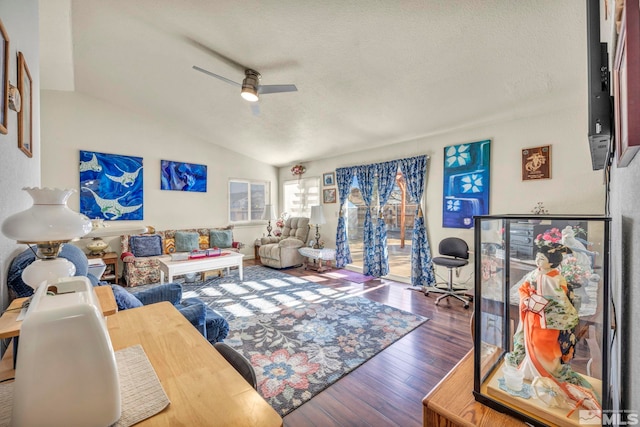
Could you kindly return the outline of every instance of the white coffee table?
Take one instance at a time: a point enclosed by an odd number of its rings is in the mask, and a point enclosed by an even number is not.
[[[205,257],[178,261],[174,261],[167,259],[160,259],[159,264],[161,275],[161,284],[164,284],[166,274],[168,282],[172,282],[175,275],[193,273],[216,269],[226,268],[228,275],[230,267],[237,266],[240,280],[243,281],[243,260],[244,254],[227,251],[223,251],[223,255],[212,257]]]

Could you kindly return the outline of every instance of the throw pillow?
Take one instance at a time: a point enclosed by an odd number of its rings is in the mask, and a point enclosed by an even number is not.
[[[232,230],[210,230],[210,247],[228,248],[232,247],[233,241]]]
[[[199,249],[199,236],[197,232],[187,232],[179,231],[175,233],[175,248],[176,252],[188,252]]]
[[[162,237],[159,235],[141,235],[139,236],[131,236],[129,244],[130,250],[134,255],[136,257],[140,257],[157,256],[162,254]]]
[[[113,284],[111,285],[116,302],[119,310],[124,310],[143,306],[142,302],[137,298],[121,286]]]

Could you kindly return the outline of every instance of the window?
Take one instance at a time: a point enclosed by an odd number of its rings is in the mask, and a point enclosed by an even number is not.
[[[269,199],[269,182],[261,181],[237,180],[229,180],[229,222],[235,223],[255,221],[261,219],[264,211],[265,201]]]
[[[290,214],[290,216],[310,217],[311,211],[311,206],[320,204],[320,179],[317,177],[313,178],[302,178],[298,180],[285,181],[283,188],[284,194],[283,198],[284,204],[284,211]]]

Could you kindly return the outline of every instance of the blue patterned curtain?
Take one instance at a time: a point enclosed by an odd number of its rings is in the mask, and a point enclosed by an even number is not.
[[[348,241],[347,232],[344,215],[344,206],[350,191],[354,175],[357,168],[355,167],[350,167],[348,168],[338,168],[336,171],[336,179],[338,187],[340,210],[337,229],[336,242],[336,267],[341,268],[352,262]]]
[[[357,167],[357,177],[359,186],[366,208],[363,236],[363,274],[368,275],[374,275],[375,271],[374,265],[375,241],[374,231],[371,214],[371,204],[375,179],[376,165],[363,165]]]
[[[412,241],[411,266],[411,284],[414,286],[434,286],[436,281],[433,266],[430,246],[428,240],[421,205],[421,201],[424,190],[424,185],[427,166],[427,156],[419,156],[400,160],[400,168],[405,178],[407,186],[407,192],[412,200],[417,203],[418,207],[415,217]]]
[[[374,263],[371,269],[371,275],[375,277],[385,276],[389,273],[388,258],[387,235],[387,229],[383,214],[383,209],[387,202],[393,190],[398,169],[398,161],[380,163],[375,165],[378,179],[378,187],[379,209],[376,230],[374,254]]]

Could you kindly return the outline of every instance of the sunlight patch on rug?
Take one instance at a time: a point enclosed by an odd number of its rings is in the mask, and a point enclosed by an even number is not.
[[[374,288],[355,289],[351,286],[330,288],[262,266],[249,266],[244,269],[244,281],[240,282],[236,270],[226,277],[212,279],[204,283],[183,284],[184,297],[197,296],[230,322],[230,333],[225,342],[239,351],[253,364],[258,381],[258,391],[280,415],[284,416],[409,332],[429,319],[360,297]]]

